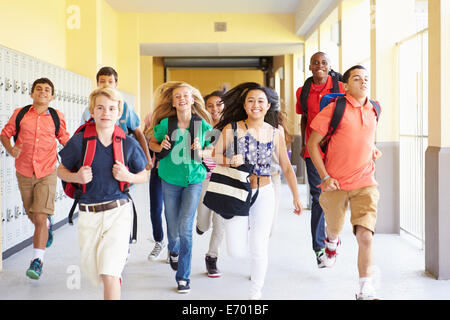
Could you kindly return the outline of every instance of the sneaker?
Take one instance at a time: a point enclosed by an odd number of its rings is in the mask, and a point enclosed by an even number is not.
[[[249,300],[261,300],[262,294],[261,290],[258,290],[252,289],[249,296]]]
[[[205,259],[206,266],[208,277],[213,277],[211,278],[219,277],[221,276],[221,272],[218,269],[216,264],[217,262],[217,256],[216,258],[208,256],[206,256]]]
[[[169,261],[171,268],[175,271],[177,271],[178,265],[178,254],[177,254],[170,252],[169,253]]]
[[[324,268],[326,267],[325,262],[325,248],[323,248],[315,252],[317,264],[319,268]]]
[[[152,261],[154,261],[158,259],[162,252],[165,246],[165,245],[162,241],[160,242],[156,242],[154,247],[150,254],[149,253],[148,259]]]
[[[43,264],[39,258],[35,258],[37,259],[32,260],[29,268],[26,272],[26,274],[29,278],[37,280],[39,280],[41,275],[42,271]]]
[[[375,288],[373,286],[370,282],[365,282],[362,286],[359,293],[357,294],[356,295],[356,300],[379,300],[376,296],[375,292]]]
[[[197,234],[202,235],[204,232],[199,229],[197,225],[196,228],[196,230]]]
[[[189,283],[185,280],[181,280],[176,283],[178,283],[177,292],[180,293],[189,293],[190,289]]]
[[[52,231],[53,225],[53,218],[50,216],[48,216],[48,221],[47,225],[48,229],[48,240],[46,244],[46,248],[50,247],[53,241],[53,229]]]
[[[328,247],[330,243],[328,239],[328,237],[325,242],[326,244],[325,251],[325,255],[323,259],[325,267],[333,267],[336,262],[337,252],[337,248],[341,245],[341,241],[339,237],[338,240],[338,241],[334,250],[330,250]]]

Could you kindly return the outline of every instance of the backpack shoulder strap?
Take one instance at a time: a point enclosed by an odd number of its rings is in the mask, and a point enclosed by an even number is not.
[[[172,141],[172,136],[173,132],[175,132],[177,128],[177,124],[178,122],[176,114],[175,116],[168,117],[168,135],[170,140]]]
[[[21,108],[16,117],[15,122],[16,129],[16,133],[14,137],[14,143],[17,139],[19,134],[20,128],[20,123],[26,113],[28,112],[32,105],[28,105],[22,108]]]
[[[336,100],[336,106],[332,116],[329,128],[329,136],[333,135],[335,132],[341,120],[345,110],[346,104],[346,99],[345,97],[341,97]]]
[[[333,72],[331,78],[332,78],[332,82],[333,84],[332,91],[330,92],[334,93],[338,93],[340,92],[339,83],[339,79],[337,75]]]
[[[60,120],[59,116],[57,112],[54,108],[50,107],[48,107],[49,112],[53,120],[55,127],[55,138],[58,134],[60,129]]]
[[[309,78],[305,80],[300,96],[300,100],[302,108],[303,114],[306,118],[307,114],[307,100],[310,90],[312,81],[312,77],[309,77]]]
[[[381,112],[381,109],[379,104],[374,100],[370,100],[370,101],[374,108],[376,115],[377,122],[378,122],[379,116]]]
[[[118,161],[123,164],[128,168],[126,160],[125,149],[123,143],[123,142],[126,138],[125,132],[119,126],[115,125],[113,136],[113,149],[114,161]],[[120,190],[126,194],[129,190],[130,183],[126,181],[119,181]]]

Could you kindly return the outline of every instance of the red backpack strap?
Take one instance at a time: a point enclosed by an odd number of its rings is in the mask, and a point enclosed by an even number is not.
[[[125,151],[123,145],[123,140],[127,138],[126,137],[125,132],[119,126],[115,125],[115,127],[113,135],[113,145],[114,163],[116,160],[123,164],[128,168],[128,167],[125,162],[126,157],[125,155]],[[120,190],[123,192],[128,192],[128,189],[130,185],[130,183],[125,181],[119,181],[120,186]]]
[[[95,127],[95,123],[90,122],[92,123],[86,123],[85,126],[83,136],[83,147],[84,151],[83,166],[91,166],[95,156],[97,140],[97,132]],[[80,186],[82,186],[82,193],[85,193],[86,189],[86,185],[84,184]]]

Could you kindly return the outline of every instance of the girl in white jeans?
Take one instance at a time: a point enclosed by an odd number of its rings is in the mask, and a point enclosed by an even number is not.
[[[254,165],[254,170],[249,179],[253,190],[259,189],[259,194],[251,209],[248,217],[235,216],[225,222],[225,231],[228,247],[228,252],[233,256],[243,256],[250,248],[251,264],[251,280],[250,299],[260,299],[268,263],[268,245],[275,209],[274,192],[270,177],[270,165],[273,152],[277,152],[279,157],[279,164],[291,191],[293,198],[294,213],[299,215],[302,210],[295,174],[288,158],[283,136],[278,128],[278,124],[271,125],[272,121],[265,121],[265,117],[273,117],[279,110],[278,96],[273,90],[252,82],[248,82],[239,85],[229,91],[223,98],[224,103],[227,107],[223,110],[223,116],[215,128],[222,131],[214,150],[213,155],[218,165],[225,165],[238,166],[246,162]],[[231,127],[231,122],[237,122],[237,154],[233,154],[233,131]]]

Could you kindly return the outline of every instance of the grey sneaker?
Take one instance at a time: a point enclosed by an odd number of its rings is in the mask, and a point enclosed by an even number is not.
[[[157,260],[161,254],[165,246],[164,242],[156,242],[154,247],[150,254],[149,253],[148,260],[153,261]]]
[[[205,259],[206,266],[208,277],[210,277],[214,278],[219,277],[222,275],[220,271],[217,267],[217,258],[206,256]]]
[[[177,254],[170,252],[169,253],[169,261],[171,268],[175,271],[177,271],[178,265],[178,254]]]
[[[189,283],[185,280],[180,280],[179,282],[178,280],[178,284],[177,291],[179,293],[189,293],[190,289]]]
[[[324,268],[326,267],[325,262],[325,248],[320,249],[322,250],[315,251],[316,258],[317,264],[319,268]]]

